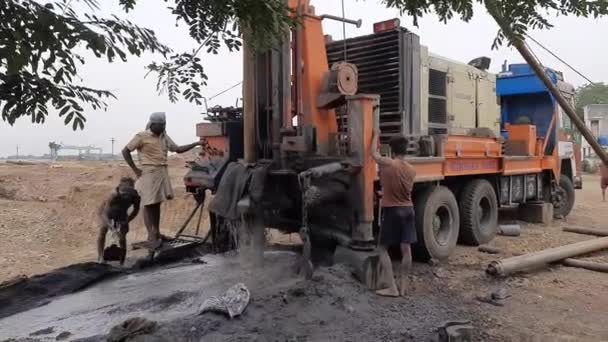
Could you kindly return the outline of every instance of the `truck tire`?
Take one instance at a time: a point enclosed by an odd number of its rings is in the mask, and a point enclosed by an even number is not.
[[[498,219],[498,206],[496,194],[492,185],[487,180],[481,179],[470,181],[465,187],[459,196],[460,216],[461,219],[459,241],[464,244],[476,246],[490,242],[497,235]]]
[[[558,189],[556,203],[554,203],[554,213],[556,217],[564,218],[568,216],[572,209],[574,205],[575,199],[575,191],[573,183],[571,179],[567,175],[560,175],[559,185],[560,189]]]
[[[458,239],[460,223],[458,205],[453,194],[447,187],[440,186],[430,188],[422,191],[415,196],[414,200],[415,218],[418,242],[413,247],[413,251],[417,259],[424,260],[432,259],[441,260],[447,259],[455,248]]]

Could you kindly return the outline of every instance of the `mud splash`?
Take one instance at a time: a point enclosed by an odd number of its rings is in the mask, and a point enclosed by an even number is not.
[[[83,289],[92,284],[108,278],[122,273],[122,271],[107,265],[103,265],[96,263],[82,263],[68,266],[48,273],[27,278],[3,289],[0,292],[0,318],[2,318],[46,304],[51,301],[52,298],[72,293]]]
[[[105,334],[115,325],[133,316],[144,316],[149,319],[161,322],[171,321],[187,316],[197,315],[197,310],[205,298],[215,295],[236,282],[243,282],[253,290],[280,280],[295,258],[295,254],[287,252],[270,252],[265,254],[265,262],[274,266],[263,272],[254,272],[243,269],[238,258],[226,258],[219,256],[209,255],[204,257],[206,264],[183,263],[118,277],[99,283],[79,292],[57,298],[45,305],[4,318],[0,322],[0,340],[11,338],[25,338],[34,332],[52,327],[56,331],[68,331],[72,333],[71,338],[82,338]],[[43,341],[46,336],[36,336]]]

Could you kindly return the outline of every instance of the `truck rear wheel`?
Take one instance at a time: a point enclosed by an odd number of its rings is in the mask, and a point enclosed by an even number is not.
[[[416,258],[427,260],[431,258],[441,260],[448,258],[453,251],[457,243],[459,232],[460,223],[458,207],[455,197],[449,189],[443,186],[439,186],[424,190],[415,197],[414,201],[415,217],[418,241],[413,247]]]
[[[497,232],[498,216],[498,207],[496,194],[491,184],[487,180],[479,179],[468,183],[460,194],[459,200],[461,224],[461,229],[459,239],[460,243],[477,246],[491,241],[495,236]]]

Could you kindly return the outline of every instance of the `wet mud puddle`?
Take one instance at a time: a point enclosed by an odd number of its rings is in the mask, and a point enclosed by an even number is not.
[[[238,257],[227,257],[208,255],[203,258],[205,264],[177,264],[158,269],[122,276],[96,284],[80,292],[60,297],[46,305],[13,315],[0,320],[0,340],[11,338],[25,338],[36,332],[44,329],[53,328],[54,333],[47,336],[35,336],[41,340],[54,340],[57,333],[67,331],[71,333],[70,339],[94,336],[108,333],[112,327],[131,317],[142,317],[159,322],[170,321],[187,316],[196,315],[200,306],[206,298],[216,295],[237,282],[243,282],[253,291],[283,280],[290,267],[296,259],[296,254],[289,252],[265,252],[265,265],[274,265],[253,271],[242,266]]]

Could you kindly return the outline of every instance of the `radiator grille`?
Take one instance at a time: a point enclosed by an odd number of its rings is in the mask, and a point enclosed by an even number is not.
[[[402,127],[400,89],[400,44],[401,30],[395,30],[346,40],[347,54],[347,61],[356,65],[359,73],[359,93],[380,94],[380,128],[383,140],[401,133]],[[327,48],[328,61],[330,65],[344,60],[344,40],[328,43]],[[344,132],[346,121],[341,114],[345,111],[337,111],[340,129]]]
[[[448,129],[447,128],[448,119],[447,114],[447,73],[438,70],[430,69],[429,72],[429,89],[428,110],[429,134],[447,134]]]

